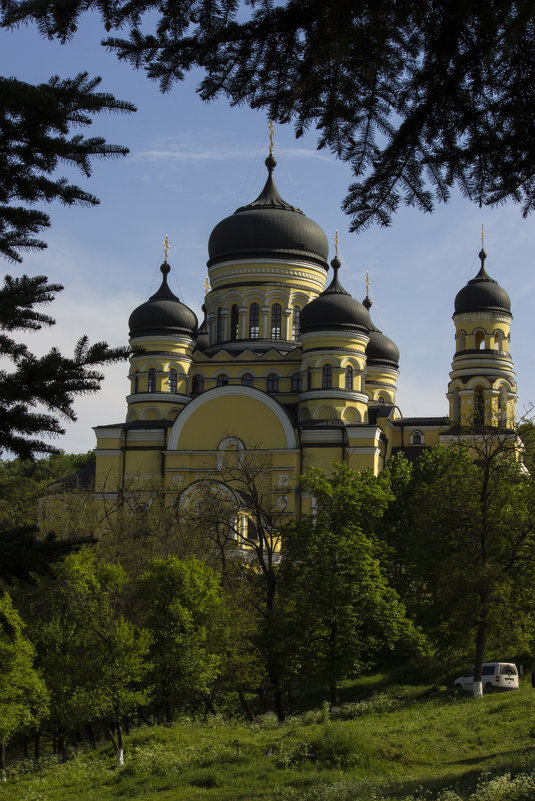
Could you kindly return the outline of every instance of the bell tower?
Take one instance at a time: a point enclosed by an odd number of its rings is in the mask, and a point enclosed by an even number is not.
[[[517,396],[516,380],[510,350],[510,327],[512,319],[510,299],[506,291],[486,273],[485,264],[487,254],[482,246],[479,256],[481,265],[478,274],[463,287],[456,296],[453,318],[455,326],[456,349],[453,359],[448,388],[449,412],[450,419],[462,426],[490,426],[504,428],[514,428]]]

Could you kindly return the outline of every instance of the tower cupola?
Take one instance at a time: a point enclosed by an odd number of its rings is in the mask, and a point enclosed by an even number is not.
[[[512,428],[515,422],[516,382],[512,359],[509,351],[512,314],[509,295],[485,270],[486,253],[482,245],[479,255],[481,263],[479,271],[456,295],[453,319],[456,331],[456,351],[453,359],[447,396],[450,404],[449,417],[458,425],[472,427],[491,427]]]
[[[162,282],[157,292],[150,297],[147,301],[135,309],[130,316],[129,321],[130,337],[133,338],[158,335],[167,335],[180,334],[193,336],[197,328],[197,318],[193,311],[179,300],[169,287],[167,281],[167,276],[170,271],[170,265],[165,261],[160,267],[163,276]]]

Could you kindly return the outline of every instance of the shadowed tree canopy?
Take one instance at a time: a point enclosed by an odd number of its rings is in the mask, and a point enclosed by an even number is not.
[[[223,94],[233,103],[263,109],[277,122],[293,122],[298,138],[310,127],[318,131],[318,148],[327,148],[349,165],[355,178],[342,205],[351,219],[351,230],[360,230],[372,224],[388,225],[401,202],[431,212],[436,202],[446,201],[455,185],[471,200],[483,205],[517,201],[525,216],[535,207],[535,151],[531,145],[535,131],[535,7],[531,0],[286,0],[178,0],[163,4],[156,0],[73,0],[65,4],[44,0],[3,0],[3,25],[8,27],[34,20],[43,35],[65,42],[75,34],[84,10],[97,10],[109,35],[102,44],[158,82],[165,92],[189,70],[200,66],[204,74],[197,91],[205,101]]]

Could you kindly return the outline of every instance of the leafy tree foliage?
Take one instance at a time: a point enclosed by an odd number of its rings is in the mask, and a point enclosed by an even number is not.
[[[297,640],[302,642],[302,658],[306,672],[329,681],[332,704],[339,704],[339,681],[361,674],[385,648],[390,649],[401,642],[418,642],[420,637],[405,616],[405,610],[395,592],[389,585],[379,560],[379,550],[374,533],[374,528],[391,498],[387,482],[368,473],[357,473],[344,464],[335,464],[331,476],[316,468],[310,468],[302,479],[303,488],[315,497],[317,504],[316,518],[297,525],[294,534],[289,536],[285,546],[283,563],[288,597],[296,623]]]
[[[22,729],[36,724],[46,714],[48,702],[48,693],[42,678],[34,666],[35,651],[33,645],[24,635],[22,620],[12,604],[9,595],[3,593],[0,597],[0,777],[5,776],[5,749],[14,735]]]
[[[102,2],[98,0],[73,0],[68,4],[37,0],[4,0],[4,26],[35,19],[43,35],[65,41],[73,36],[86,9],[97,9],[110,36],[103,43],[135,67],[141,68],[166,91],[188,71],[198,66],[205,72],[198,91],[206,101],[224,94],[233,104],[248,103],[251,107],[265,109],[274,120],[294,123],[297,137],[313,126],[319,131],[318,144],[350,164],[355,179],[343,204],[355,231],[374,223],[387,225],[401,202],[431,211],[436,201],[447,201],[453,185],[478,204],[494,204],[509,200],[520,203],[526,216],[535,206],[535,159],[533,153],[535,65],[532,55],[535,42],[535,12],[531,0],[473,0],[397,2],[393,0],[286,0],[278,3],[229,0],[180,0],[168,6],[152,0]],[[122,29],[129,29],[129,38],[120,38]]]
[[[404,587],[404,600],[417,623],[424,629],[440,651],[473,649],[476,668],[475,680],[480,681],[482,663],[488,650],[498,653],[528,650],[532,648],[533,608],[532,592],[535,561],[535,483],[515,458],[515,433],[481,432],[476,435],[467,433],[464,446],[433,448],[423,454],[406,485],[405,505],[397,510],[394,503],[386,536],[391,548],[390,555],[399,561]],[[393,472],[401,472],[398,464]]]
[[[34,611],[38,620],[38,650],[46,681],[51,693],[51,713],[55,727],[64,736],[73,725],[104,720],[115,748],[118,764],[122,765],[124,756],[123,725],[128,715],[149,700],[151,688],[147,681],[150,665],[148,654],[150,636],[147,631],[133,624],[123,613],[127,576],[120,567],[97,562],[93,552],[84,549],[68,555],[55,569],[55,582],[49,586],[46,607]]]
[[[139,581],[138,592],[144,602],[141,620],[151,636],[150,657],[152,666],[150,683],[154,686],[156,705],[164,710],[166,722],[172,722],[174,708],[197,704],[199,700],[209,698],[221,668],[224,645],[221,635],[224,629],[221,589],[217,575],[207,566],[195,559],[184,561],[171,557],[165,560],[155,560]]]

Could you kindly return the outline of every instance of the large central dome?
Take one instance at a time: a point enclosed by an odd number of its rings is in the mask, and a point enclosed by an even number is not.
[[[208,245],[209,255],[208,267],[222,262],[240,259],[303,259],[319,264],[327,270],[328,244],[327,237],[319,225],[282,199],[275,184],[272,173],[276,165],[276,159],[270,154],[265,162],[269,172],[267,181],[259,197],[251,203],[237,209],[234,213],[217,224],[211,233]]]

